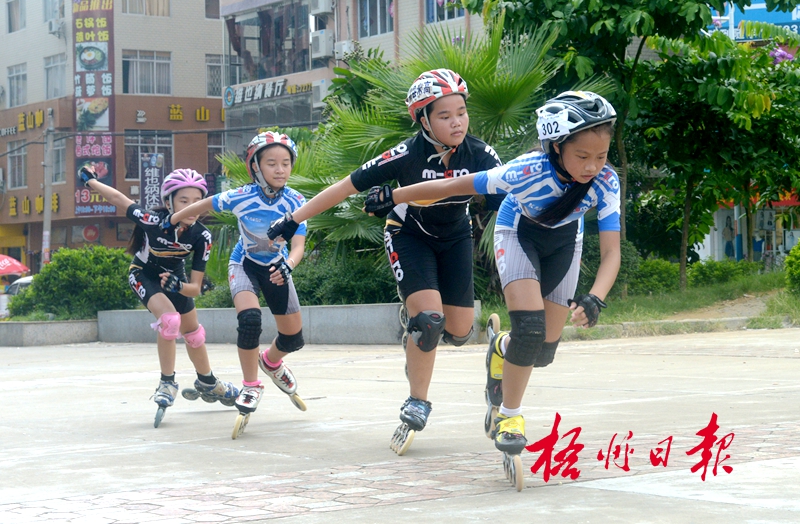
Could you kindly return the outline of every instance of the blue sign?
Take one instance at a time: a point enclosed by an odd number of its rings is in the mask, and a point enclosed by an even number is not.
[[[765,3],[761,2],[746,6],[743,14],[738,8],[733,8],[733,23],[735,30],[735,40],[747,40],[752,38],[743,38],[738,28],[741,21],[762,22],[769,23],[778,26],[786,27],[796,33],[800,32],[800,7],[796,7],[791,11],[787,12],[775,11],[768,11]],[[728,31],[730,24],[730,16],[731,4],[726,4],[725,12],[721,15],[713,9],[712,14],[715,23],[707,29],[710,31]]]

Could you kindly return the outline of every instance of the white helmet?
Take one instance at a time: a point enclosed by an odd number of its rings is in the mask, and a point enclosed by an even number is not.
[[[561,143],[571,134],[606,123],[614,124],[616,120],[616,112],[612,105],[603,97],[594,93],[586,91],[567,91],[549,100],[537,110],[537,121],[536,125],[539,137],[543,149],[548,155],[551,151],[551,143]]]

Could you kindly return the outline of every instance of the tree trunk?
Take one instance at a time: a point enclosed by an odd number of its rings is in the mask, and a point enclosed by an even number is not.
[[[747,223],[745,231],[743,249],[746,249],[747,253],[747,261],[753,262],[752,237],[754,227],[752,216],[753,218],[753,207],[751,195],[751,185],[749,181],[743,188],[744,197],[743,202],[743,206],[745,210],[746,219]]]
[[[620,164],[618,167],[617,172],[620,184],[620,241],[626,240],[626,205],[627,197],[626,193],[627,189],[627,179],[628,165],[627,154],[624,142],[624,115],[617,123],[615,130],[615,142],[619,157]]]
[[[680,251],[680,287],[681,291],[685,291],[687,287],[687,269],[688,247],[688,243],[692,203],[694,184],[694,176],[690,176],[687,180],[685,201],[681,242]]]

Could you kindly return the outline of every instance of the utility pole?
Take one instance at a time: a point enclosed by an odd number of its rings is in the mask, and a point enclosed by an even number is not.
[[[50,263],[50,244],[51,222],[52,198],[52,186],[54,162],[54,122],[53,109],[48,107],[47,112],[48,126],[45,132],[46,140],[45,139],[44,170],[44,198],[42,245],[42,265]]]

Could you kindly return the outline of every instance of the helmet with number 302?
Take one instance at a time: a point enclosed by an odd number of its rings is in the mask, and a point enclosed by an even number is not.
[[[537,110],[537,131],[543,150],[547,153],[551,153],[551,144],[564,142],[571,134],[603,124],[616,122],[616,112],[612,105],[603,97],[594,93],[586,91],[567,91],[549,100]]]

